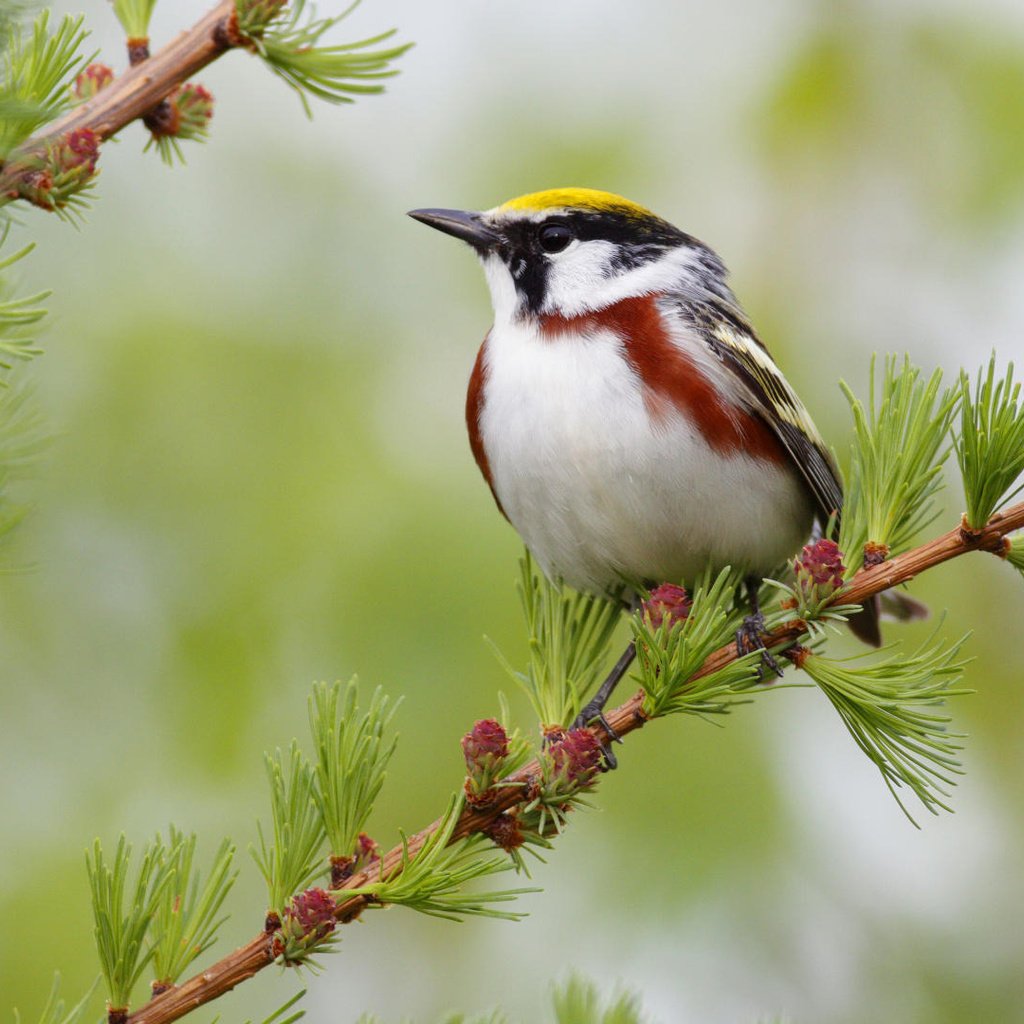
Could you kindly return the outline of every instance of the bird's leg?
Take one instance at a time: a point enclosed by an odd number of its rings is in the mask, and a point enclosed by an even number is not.
[[[611,741],[622,742],[622,740],[603,714],[603,709],[616,686],[626,672],[635,657],[635,643],[631,641],[593,697],[584,707],[574,721],[571,728],[583,728],[595,721],[599,723],[608,735],[609,742],[601,745],[606,768],[610,770],[617,767],[617,760],[611,749]]]
[[[761,664],[758,669],[759,677],[763,678],[765,666],[780,678],[784,677],[782,669],[777,661],[765,646],[763,636],[765,629],[765,619],[760,609],[758,593],[761,581],[757,576],[749,576],[744,581],[751,610],[751,614],[747,616],[736,633],[737,654],[741,656],[759,649],[761,653]]]

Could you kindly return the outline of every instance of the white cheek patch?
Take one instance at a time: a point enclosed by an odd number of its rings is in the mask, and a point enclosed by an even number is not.
[[[603,241],[587,241],[574,246],[563,254],[552,259],[548,272],[544,311],[569,317],[604,308],[625,298],[657,293],[678,288],[681,280],[691,276],[695,263],[695,255],[690,249],[683,247],[671,250],[658,259],[632,269],[612,272],[615,244]]]
[[[561,253],[548,257],[544,311],[571,316],[592,307],[588,305],[605,290],[609,282],[608,275],[616,248],[613,243],[599,240],[575,241]]]

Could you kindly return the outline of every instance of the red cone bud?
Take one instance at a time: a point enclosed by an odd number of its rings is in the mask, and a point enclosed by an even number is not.
[[[692,603],[683,587],[674,584],[664,583],[652,590],[648,598],[642,605],[652,629],[659,629],[666,620],[673,626],[686,620],[692,607]]]
[[[599,770],[601,762],[601,747],[596,737],[588,728],[570,729],[562,739],[551,745],[550,750],[553,765],[556,773],[565,775],[568,780],[578,784],[584,784]]]
[[[286,916],[296,923],[304,934],[312,934],[325,935],[334,929],[336,922],[334,914],[337,904],[330,894],[321,888],[311,888],[293,897],[290,904],[285,911]]]
[[[809,545],[805,546],[794,564],[798,585],[806,595],[814,588],[833,592],[842,586],[845,568],[842,562],[842,554],[837,544],[830,539],[822,538]]]
[[[357,858],[365,861],[376,858],[379,845],[370,837],[364,832],[360,832],[357,841]]]
[[[360,832],[357,839],[356,850],[353,866],[353,871],[361,871],[365,869],[374,861],[379,860],[379,845],[364,832]]]
[[[471,731],[464,735],[461,742],[467,769],[472,774],[491,770],[508,756],[509,751],[507,734],[499,722],[494,719],[484,719],[476,722]]]
[[[80,128],[69,133],[62,139],[58,154],[58,159],[62,170],[69,170],[83,167],[88,175],[95,171],[99,153],[99,139],[93,130],[89,128]]]

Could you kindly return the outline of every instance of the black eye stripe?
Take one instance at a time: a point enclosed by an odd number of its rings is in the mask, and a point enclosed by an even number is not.
[[[567,209],[541,214],[501,217],[496,225],[503,239],[494,251],[509,270],[523,309],[538,313],[544,308],[549,275],[556,270],[558,254],[575,241],[585,245],[592,241],[610,243],[613,248],[608,257],[607,277],[612,277],[661,258],[666,252],[682,247],[694,249],[695,269],[705,269],[709,279],[718,277],[720,289],[728,290],[724,284],[724,269],[699,241],[658,218],[644,219],[614,211],[602,211]],[[541,232],[550,227],[551,245],[557,240],[561,248],[549,250],[541,243]],[[563,232],[569,233],[563,244]],[[713,265],[704,262],[709,258]]]

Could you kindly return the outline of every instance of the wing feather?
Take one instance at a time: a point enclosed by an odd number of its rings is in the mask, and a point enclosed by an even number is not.
[[[730,303],[705,302],[701,304],[697,325],[710,348],[745,388],[752,408],[773,431],[782,443],[804,480],[813,498],[823,527],[834,514],[837,527],[844,499],[836,463],[806,409],[738,308]]]

